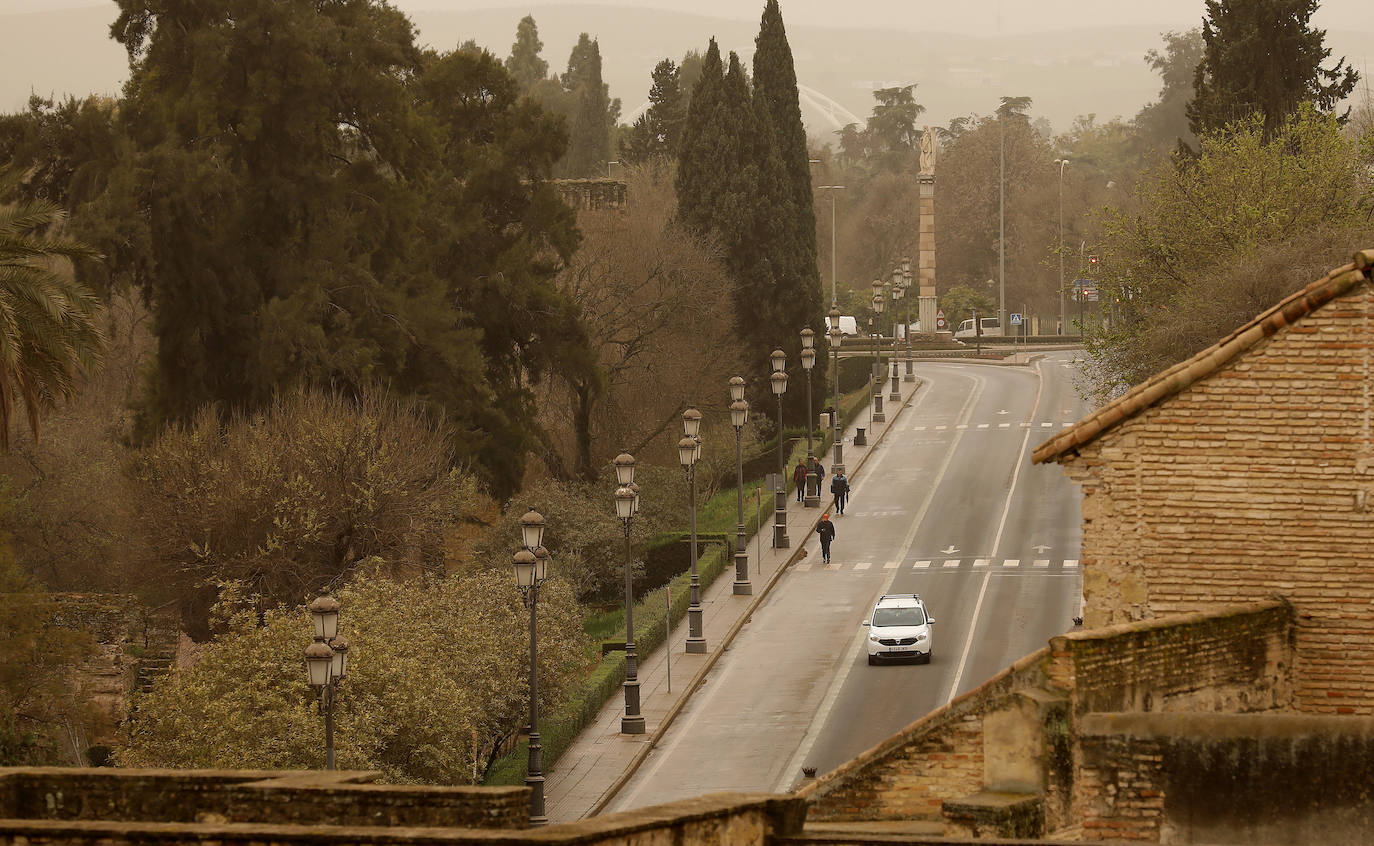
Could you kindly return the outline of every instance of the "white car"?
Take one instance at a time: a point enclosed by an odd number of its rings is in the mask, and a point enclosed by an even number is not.
[[[915,658],[924,664],[931,661],[934,618],[930,617],[921,598],[915,594],[893,594],[880,596],[870,618],[862,623],[869,628],[867,643],[868,664],[873,665],[886,658]]]

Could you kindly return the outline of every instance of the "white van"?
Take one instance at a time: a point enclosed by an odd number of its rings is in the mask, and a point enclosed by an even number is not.
[[[985,337],[990,336],[999,337],[1003,335],[1003,331],[1001,327],[999,318],[993,317],[978,318],[982,329],[981,333],[975,332],[973,319],[968,319],[961,322],[954,335],[955,339],[973,338],[980,334]]]
[[[839,316],[839,327],[843,336],[853,336],[858,334],[856,318],[853,316]],[[825,325],[826,335],[830,328],[830,318],[827,316],[823,318]]]

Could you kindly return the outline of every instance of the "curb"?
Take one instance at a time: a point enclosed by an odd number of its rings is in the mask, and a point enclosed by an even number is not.
[[[800,559],[805,551],[805,544],[802,540],[787,559],[774,571],[761,590],[751,601],[743,613],[727,631],[718,646],[688,684],[683,693],[666,713],[659,726],[641,747],[625,770],[580,819],[585,819],[600,814],[635,774],[643,762],[658,744],[688,700],[698,689],[745,624],[751,620],[753,614],[783,574]],[[858,473],[891,429],[891,424],[886,424],[882,435],[878,436],[852,469],[851,478]],[[910,393],[893,416],[892,424],[907,407],[925,382],[919,376]],[[808,537],[820,520],[817,515],[807,533]],[[665,648],[671,648],[671,643],[665,643]]]

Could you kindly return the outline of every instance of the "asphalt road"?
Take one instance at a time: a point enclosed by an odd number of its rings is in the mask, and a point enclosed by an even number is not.
[[[1026,368],[937,361],[918,363],[925,383],[857,480],[845,515],[831,515],[838,529],[830,567],[821,564],[815,536],[805,539],[808,556],[785,575],[641,768],[606,810],[625,810],[722,790],[782,791],[802,780],[801,766],[815,766],[822,775],[1070,629],[1081,598],[1079,492],[1057,466],[1031,466],[1034,446],[1090,411],[1073,393],[1074,353],[1058,351]],[[867,666],[863,622],[882,593],[920,593],[936,621],[932,663]]]

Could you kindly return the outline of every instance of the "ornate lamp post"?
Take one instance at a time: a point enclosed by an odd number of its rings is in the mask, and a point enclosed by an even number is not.
[[[728,383],[732,402],[730,408],[731,422],[736,432],[737,450],[737,536],[734,556],[735,562],[735,579],[733,585],[733,595],[752,595],[752,587],[748,573],[748,562],[746,529],[744,519],[744,497],[742,463],[742,431],[748,420],[749,404],[744,398],[746,385],[745,380],[739,376],[733,376]]]
[[[875,279],[872,284],[873,295],[871,305],[875,314],[874,325],[874,362],[870,379],[877,379],[876,384],[871,386],[872,394],[872,404],[871,418],[872,422],[885,422],[885,415],[883,409],[883,386],[882,382],[885,371],[882,367],[881,356],[881,316],[884,310],[885,301],[883,281]]]
[[[839,414],[840,406],[840,387],[838,353],[843,337],[843,332],[839,325],[841,314],[836,303],[832,303],[832,307],[829,313],[830,321],[829,335],[831,342],[832,363],[834,376],[833,426],[834,430],[833,449],[834,454],[832,472],[836,474],[844,472],[842,425]]]
[[[638,492],[633,486],[635,459],[627,453],[622,453],[614,460],[618,486],[615,495],[616,512],[623,525],[626,549],[625,576],[626,630],[626,675],[624,684],[625,712],[622,718],[621,732],[625,734],[645,734],[645,720],[640,711],[640,696],[634,640],[631,526],[638,509]]]
[[[808,327],[801,331],[802,350],[800,354],[802,365],[807,377],[807,463],[806,490],[804,494],[804,508],[820,508],[819,478],[812,468],[814,461],[814,453],[812,432],[813,426],[812,422],[814,411],[812,401],[811,373],[815,363],[816,353],[814,349],[815,333]]]
[[[908,382],[914,382],[915,378],[913,366],[913,355],[910,335],[911,315],[911,298],[907,298],[907,320],[905,370],[903,381]],[[912,285],[912,269],[910,257],[904,256],[901,261],[901,266],[903,277],[903,284],[904,292],[909,292]]]
[[[785,458],[783,448],[784,439],[783,424],[783,396],[786,392],[788,376],[785,371],[786,363],[786,354],[780,349],[775,349],[770,357],[773,371],[770,377],[771,388],[778,401],[778,420],[777,425],[779,482],[775,497],[774,548],[786,548],[791,545],[787,534],[786,513],[786,480]]]
[[[893,351],[891,365],[891,377],[889,401],[895,403],[900,402],[900,377],[898,360],[899,352],[899,341],[896,330],[899,314],[899,302],[902,298],[904,292],[903,285],[903,278],[899,267],[892,270],[891,282],[893,339]]]
[[[533,826],[545,825],[548,821],[545,811],[544,778],[542,771],[542,745],[538,727],[537,606],[540,586],[546,581],[550,556],[541,543],[546,521],[533,507],[520,520],[523,546],[512,558],[515,578],[523,602],[530,612],[530,651],[529,706],[530,713],[526,786],[531,788],[530,807],[530,821]]]
[[[704,654],[708,649],[703,635],[698,572],[698,560],[695,488],[695,465],[700,455],[701,440],[699,434],[702,415],[695,407],[690,407],[683,412],[684,437],[678,443],[680,462],[685,470],[688,489],[690,520],[690,597],[688,613],[689,633],[686,643],[686,653]]]
[[[347,639],[338,635],[339,602],[331,596],[321,596],[310,602],[308,609],[312,616],[315,633],[314,641],[304,652],[310,683],[319,692],[319,708],[325,723],[325,770],[335,770],[335,755],[333,733],[333,714],[338,685],[346,676],[349,646]]]

